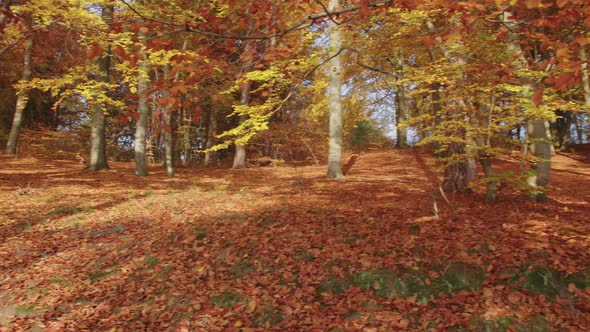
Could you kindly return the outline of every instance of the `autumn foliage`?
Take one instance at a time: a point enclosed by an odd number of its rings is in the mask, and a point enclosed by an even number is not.
[[[588,0],[416,0],[138,1],[116,0],[0,0],[0,141],[6,148],[0,159],[0,331],[133,331],[232,331],[277,330],[298,331],[464,331],[589,330],[588,201],[590,110],[590,6]]]

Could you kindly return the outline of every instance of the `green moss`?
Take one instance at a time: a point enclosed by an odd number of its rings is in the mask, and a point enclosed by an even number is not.
[[[350,310],[352,311],[348,312],[345,318],[345,319],[350,320],[357,320],[361,319],[361,313],[357,310]]]
[[[463,290],[472,291],[476,291],[482,288],[482,284],[485,274],[482,268],[477,267],[462,263],[449,263],[443,276],[434,282],[433,284],[439,284],[442,286],[446,287],[446,291],[443,290],[444,293],[450,293]]]
[[[399,297],[404,298],[416,296],[419,302],[427,302],[431,295],[437,296],[441,293],[447,294],[463,290],[474,291],[480,289],[484,278],[484,270],[461,263],[450,263],[446,267],[443,275],[439,278],[430,280],[427,273],[421,270],[403,269],[397,270],[387,269],[383,269],[375,271],[358,271],[350,277],[350,284],[363,290],[368,290],[373,289],[376,296],[391,298]],[[429,279],[429,283],[426,283],[426,279]]]
[[[97,270],[90,273],[89,272],[89,277],[92,282],[95,282],[100,280],[104,278],[112,273],[111,271],[99,270]]]
[[[226,292],[221,294],[210,298],[210,302],[217,307],[226,308],[232,307],[238,303],[246,303],[248,299],[245,295],[237,292]]]
[[[308,251],[306,250],[301,250],[296,253],[294,258],[299,261],[312,261],[316,259],[316,257]]]
[[[255,327],[270,327],[276,325],[281,322],[284,318],[283,314],[280,313],[278,309],[268,304],[266,304],[260,308],[255,315],[253,315],[251,319]]]
[[[204,231],[198,227],[196,227],[193,229],[196,235],[197,240],[201,240],[204,239],[208,236],[207,232]]]
[[[578,289],[583,289],[590,288],[590,269],[583,271],[572,275],[567,278],[568,284],[570,283],[574,283]]]
[[[68,216],[76,214],[88,210],[80,207],[76,207],[60,206],[48,212],[47,215],[48,217],[59,216]]]
[[[145,260],[146,265],[147,264],[149,268],[153,268],[160,263],[159,259],[157,257],[149,255]]]
[[[492,321],[483,319],[482,317],[476,316],[472,318],[467,328],[468,331],[497,332],[507,332],[511,331],[520,332],[546,332],[553,331],[552,327],[542,315],[537,315],[524,322],[519,322],[516,317],[505,316]]]
[[[247,275],[256,271],[256,267],[252,264],[250,263],[248,259],[243,259],[238,263],[231,266],[230,271],[236,278],[242,278]]]
[[[361,236],[358,234],[354,233],[350,233],[345,235],[344,242],[349,245],[352,245],[356,243],[357,241],[357,240],[361,239]]]
[[[545,266],[539,265],[541,266],[535,266],[524,270],[523,273],[525,279],[522,285],[524,288],[536,295],[544,294],[549,297],[553,297],[559,294],[560,290],[567,287],[561,275],[558,271],[552,270]]]
[[[338,278],[331,277],[322,281],[318,287],[318,293],[326,293],[339,294],[345,292],[348,287],[347,283],[343,280]]]

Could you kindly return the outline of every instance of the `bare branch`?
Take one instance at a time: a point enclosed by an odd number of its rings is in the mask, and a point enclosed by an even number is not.
[[[283,30],[267,35],[228,34],[219,33],[203,30],[185,23],[175,23],[163,21],[152,17],[148,17],[141,13],[130,4],[124,0],[121,0],[133,13],[144,20],[153,22],[169,26],[180,27],[185,27],[186,31],[197,33],[208,37],[226,39],[253,40],[266,40],[277,37],[283,36],[291,32],[306,28],[312,25],[316,21],[328,17],[333,20],[332,16],[359,11],[361,7],[357,5],[344,8],[337,10],[329,11],[319,0],[315,0],[325,9],[320,13],[310,15]],[[375,8],[388,4],[394,3],[394,0],[381,0],[368,4],[368,7]],[[334,23],[341,24],[347,21],[339,22]]]
[[[7,45],[0,49],[0,56],[1,56],[13,47],[15,46],[19,43],[24,39],[25,39],[25,36],[21,36],[21,37],[13,41]]]

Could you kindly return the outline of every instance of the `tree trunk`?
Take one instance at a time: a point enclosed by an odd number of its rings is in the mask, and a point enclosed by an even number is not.
[[[105,106],[95,101],[94,103],[91,121],[91,140],[90,155],[88,169],[92,171],[98,171],[109,168],[106,156],[106,123]],[[105,55],[98,59],[98,70],[96,78],[97,82],[109,82],[109,78],[111,57],[110,48],[105,51]],[[102,19],[109,27],[112,23],[114,11],[114,5],[102,5]]]
[[[246,168],[246,145],[235,143],[235,151],[232,168],[237,169]],[[250,103],[250,96],[251,82],[246,81],[241,83],[240,90],[240,105],[244,106],[248,106]],[[243,71],[245,74],[251,71],[253,67],[253,62],[252,55],[249,55],[244,64]],[[250,41],[246,41],[244,49],[244,54],[248,54],[254,48]],[[247,114],[242,114],[239,118],[239,123],[240,125],[247,120]]]
[[[140,54],[143,59],[138,62],[139,73],[137,90],[138,96],[138,102],[137,109],[139,113],[139,118],[136,125],[135,140],[135,176],[147,176],[148,174],[146,150],[146,137],[149,112],[149,106],[147,102],[148,74],[147,53],[145,49],[145,41],[146,37],[144,33],[140,31],[139,34],[140,40],[142,44]]]
[[[466,151],[467,155],[465,160],[466,166],[466,180],[469,182],[476,180],[478,178],[476,162],[476,159],[471,149],[477,145],[473,136],[473,132],[470,122],[472,121],[470,117],[466,115],[465,120],[467,126],[465,134],[465,138],[466,144],[469,150]]]
[[[407,137],[407,127],[400,126],[400,122],[401,123],[407,120],[407,116],[408,112],[407,107],[407,102],[403,86],[396,86],[396,93],[395,99],[396,113],[395,115],[396,119],[396,148],[408,148]]]
[[[547,198],[546,195],[546,188],[548,184],[551,164],[551,144],[550,137],[548,137],[548,121],[541,119],[532,119],[527,121],[527,130],[530,141],[530,149],[533,156],[534,157],[532,171],[535,173],[526,180],[530,188],[529,198],[539,202],[545,202]]]
[[[217,128],[217,111],[215,107],[212,107],[209,114],[209,123],[207,136],[206,149],[208,150],[216,144]],[[204,161],[204,166],[209,167],[213,166],[216,161],[217,151],[206,151]]]
[[[571,134],[572,116],[571,112],[565,111],[557,111],[556,113],[558,116],[553,125],[555,129],[556,139],[557,148],[561,151],[565,151],[571,140]]]
[[[167,176],[174,176],[174,151],[173,133],[172,112],[168,106],[164,111],[164,119],[165,125],[164,132],[165,158],[166,172]]]
[[[539,202],[546,202],[546,192],[549,179],[552,151],[552,145],[550,137],[550,128],[547,120],[540,118],[532,118],[527,120],[527,136],[530,150],[534,158],[532,170],[535,173],[526,180],[529,186],[529,198]],[[509,38],[513,40],[508,46],[508,51],[517,57],[512,64],[517,69],[523,69],[529,67],[529,62],[524,56],[518,35],[512,33]],[[508,28],[514,28],[517,23],[512,17],[512,13],[505,12],[501,15],[501,19]],[[536,82],[524,79],[523,84],[527,86],[528,92],[533,94],[537,91],[538,87]]]
[[[237,169],[246,168],[246,145],[236,143],[235,146],[235,151],[232,168]],[[243,123],[246,119],[246,115],[241,115],[240,117],[239,124]],[[248,86],[247,90],[249,95],[249,84],[245,84],[245,86]],[[242,90],[245,90],[247,88],[242,87]]]
[[[587,53],[585,47],[586,46],[581,46],[580,49],[580,59],[583,63],[582,64],[582,78],[585,106],[589,108],[590,108],[590,74],[588,70],[588,60]]]
[[[23,88],[21,87],[18,92],[16,103],[15,112],[11,129],[10,131],[6,148],[6,153],[14,155],[17,153],[17,145],[21,127],[23,118],[23,114],[28,101],[29,95],[28,87]],[[23,71],[21,83],[25,83],[31,80],[32,74],[32,51],[34,44],[34,37],[32,31],[31,31],[26,43],[24,52]]]
[[[491,121],[492,112],[492,108],[488,107],[485,102],[480,104],[479,108],[480,112],[480,126],[486,134],[478,135],[475,140],[478,146],[478,155],[480,163],[483,169],[486,183],[485,203],[490,203],[496,201],[497,197],[497,187],[498,187],[495,173],[492,164],[491,154],[487,150],[491,148],[490,138],[488,134]]]
[[[486,190],[485,199],[484,199],[486,203],[490,203],[496,201],[497,197],[497,182],[495,179],[495,173],[493,169],[491,159],[489,155],[485,155],[480,157],[480,163],[484,171],[484,175],[486,179]]]
[[[341,95],[342,68],[340,59],[340,55],[336,55],[330,61],[328,76],[329,81],[328,86],[328,95],[329,125],[329,144],[328,167],[327,178],[339,178],[343,177],[342,168],[342,153],[343,119]],[[339,28],[334,22],[329,21],[329,47],[331,53],[340,52],[341,44],[341,38]],[[339,0],[330,0],[328,8],[331,12],[339,6]]]
[[[585,105],[590,111],[590,75],[588,67],[588,59],[585,45],[580,46],[580,59],[583,61],[582,66],[582,79]],[[581,135],[579,138],[580,142],[581,143],[585,142]],[[590,117],[588,117],[589,121],[590,123]]]
[[[183,108],[183,113],[181,117],[181,123],[185,123],[182,127],[182,133],[183,137],[182,144],[183,151],[182,166],[188,166],[190,161],[189,157],[190,151],[190,133],[192,120],[192,116],[188,108]]]
[[[582,144],[584,143],[583,132],[582,127],[581,129],[580,121],[578,117],[578,114],[573,114],[573,120],[574,126],[576,130],[576,143],[578,144]]]
[[[459,160],[445,167],[444,175],[444,179],[442,185],[444,191],[457,192],[465,192],[468,188],[468,182],[465,175],[466,173],[466,164],[464,160]],[[448,154],[447,157],[454,155],[460,155],[464,154],[464,144],[456,142],[450,143],[446,153]]]

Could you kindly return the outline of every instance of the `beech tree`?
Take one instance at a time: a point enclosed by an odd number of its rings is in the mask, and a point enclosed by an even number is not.
[[[342,150],[343,120],[341,95],[342,77],[342,66],[340,61],[341,43],[341,37],[337,21],[334,17],[330,16],[330,21],[328,22],[329,30],[329,48],[331,59],[329,63],[328,76],[329,81],[328,86],[328,108],[330,121],[329,122],[329,145],[328,168],[327,176],[330,178],[339,178],[343,177],[341,166],[342,160]],[[329,12],[335,10],[339,5],[339,0],[330,0],[328,7]]]
[[[93,102],[93,112],[91,118],[90,159],[89,157],[88,169],[92,171],[98,171],[109,168],[107,161],[106,148],[106,111],[107,104],[100,101],[100,96]],[[97,59],[97,66],[96,81],[102,83],[108,84],[110,80],[111,60],[110,45],[105,45],[102,56]],[[107,33],[107,35],[113,23],[114,11],[114,4],[103,4],[101,7],[101,16]],[[101,93],[106,93],[105,88],[99,88]]]

